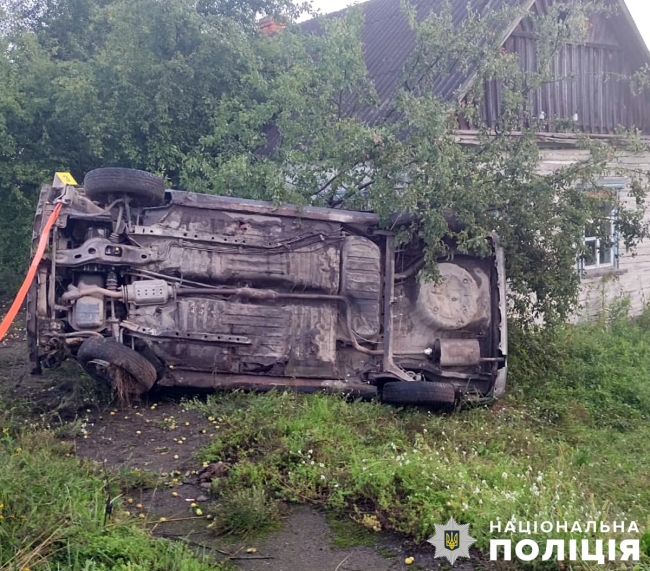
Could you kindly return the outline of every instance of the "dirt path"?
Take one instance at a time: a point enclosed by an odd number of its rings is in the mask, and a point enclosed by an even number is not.
[[[390,571],[409,568],[402,561],[409,555],[399,538],[388,534],[377,534],[377,545],[337,548],[334,544],[334,535],[323,513],[305,506],[290,506],[282,529],[259,539],[233,542],[215,537],[207,530],[210,501],[209,483],[201,481],[202,463],[195,458],[195,453],[218,430],[217,426],[191,411],[186,411],[181,403],[162,398],[123,409],[111,408],[87,416],[86,434],[75,439],[77,456],[88,457],[125,470],[138,470],[161,476],[161,484],[152,489],[136,490],[129,496],[132,512],[146,514],[148,520],[155,522],[152,527],[155,534],[174,539],[188,540],[192,546],[204,546],[217,552],[236,553],[235,566],[247,571],[286,571],[301,568],[317,571],[342,571],[365,570]],[[437,566],[430,551],[420,551],[416,556],[422,569],[432,569]],[[194,514],[191,504],[198,504],[204,517],[191,519]],[[246,549],[256,549],[255,553],[247,554]]]

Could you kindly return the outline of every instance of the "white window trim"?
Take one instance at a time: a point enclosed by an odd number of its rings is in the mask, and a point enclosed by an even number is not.
[[[618,217],[618,209],[613,209],[610,218],[611,227],[610,234],[612,241],[610,259],[610,263],[600,263],[600,238],[585,235],[584,242],[586,244],[590,242],[595,242],[595,264],[586,265],[584,257],[580,257],[578,261],[578,269],[582,278],[585,271],[591,271],[601,269],[619,268],[619,250],[618,246],[619,238],[616,230],[615,223]],[[614,190],[618,193],[626,188],[627,184],[619,182],[604,182],[601,186]]]
[[[585,244],[595,243],[594,254],[595,263],[591,264],[586,264],[583,257],[583,270],[589,270],[610,267],[616,267],[617,263],[616,246],[617,238],[615,234],[615,229],[614,224],[616,217],[616,211],[613,211],[610,217],[610,235],[612,238],[612,244],[609,248],[610,252],[610,262],[601,263],[601,239],[597,237],[593,237],[585,236]]]

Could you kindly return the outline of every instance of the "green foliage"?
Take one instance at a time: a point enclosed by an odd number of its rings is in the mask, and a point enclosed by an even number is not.
[[[625,316],[619,316],[611,323],[602,322],[588,327],[568,327],[554,332],[539,332],[534,335],[524,334],[516,329],[510,333],[516,351],[513,356],[517,373],[515,390],[538,406],[548,420],[562,427],[567,421],[570,426],[577,415],[585,424],[620,430],[630,430],[635,426],[645,423],[650,419],[650,385],[647,381],[647,367],[650,363],[650,347],[644,338],[648,333],[647,317],[630,325]]]
[[[575,306],[578,284],[576,261],[582,253],[585,224],[602,216],[603,203],[613,205],[618,201],[612,192],[598,187],[598,180],[607,170],[613,148],[583,139],[584,160],[545,177],[537,173],[540,155],[536,137],[541,124],[528,108],[529,92],[559,78],[551,76],[551,60],[564,45],[585,42],[589,16],[609,12],[603,2],[559,3],[547,12],[530,17],[537,32],[539,71],[522,73],[516,56],[502,50],[503,31],[522,11],[507,9],[481,16],[471,11],[459,27],[454,27],[450,6],[418,23],[411,8],[405,7],[417,39],[414,51],[403,72],[402,84],[380,106],[364,65],[359,33],[363,24],[362,11],[350,10],[346,17],[322,21],[320,33],[302,34],[300,30],[288,30],[262,42],[265,51],[243,78],[244,89],[221,99],[214,113],[214,130],[185,162],[181,180],[188,188],[217,193],[379,212],[387,223],[395,211],[419,220],[409,231],[424,240],[427,265],[423,275],[435,276],[435,259],[448,253],[450,237],[462,251],[486,252],[488,233],[497,231],[505,248],[514,310],[523,318],[543,317],[549,323],[564,320]],[[626,173],[638,179],[639,200],[635,209],[620,208],[619,232],[627,246],[648,233],[643,221],[646,178],[642,173]],[[481,118],[485,81],[498,82],[503,95],[502,113],[495,132],[486,129]],[[463,87],[442,99],[433,95],[436,84],[452,64],[476,78],[466,95]],[[480,147],[462,145],[455,134],[461,120],[477,125]],[[446,217],[453,212],[461,229],[449,229]],[[599,192],[585,193],[584,185],[595,187]],[[368,121],[359,121],[360,109]]]
[[[104,511],[107,498],[104,479],[100,470],[92,463],[71,458],[69,446],[56,442],[50,433],[38,432],[11,436],[9,429],[0,432],[0,569],[19,569],[32,568],[46,570],[62,569],[92,571],[152,570],[197,571],[224,568],[195,556],[184,544],[151,538],[145,526],[121,512],[119,502],[114,502],[115,511],[104,526]]]
[[[584,160],[544,177],[536,172],[540,157],[536,136],[541,125],[529,107],[530,92],[553,81],[551,60],[565,45],[585,42],[589,17],[610,12],[605,1],[555,2],[548,10],[531,16],[538,43],[538,71],[522,73],[516,56],[502,50],[503,32],[521,10],[492,11],[485,16],[472,12],[455,28],[450,6],[418,22],[410,5],[403,6],[417,40],[398,87],[381,105],[366,71],[359,33],[364,25],[362,9],[350,10],[345,18],[323,18],[306,29],[290,24],[305,7],[286,0],[57,0],[2,0],[0,7],[8,12],[0,29],[0,212],[0,288],[11,289],[25,268],[30,221],[38,187],[57,170],[69,170],[80,179],[91,168],[112,165],[139,168],[163,174],[171,185],[214,193],[379,212],[386,223],[396,211],[418,220],[406,234],[420,236],[425,246],[425,277],[436,276],[435,260],[447,254],[451,240],[463,251],[487,252],[487,234],[497,231],[505,248],[514,310],[527,320],[541,316],[548,322],[562,321],[574,308],[578,285],[576,259],[584,252],[583,235],[586,224],[602,216],[603,201],[613,207],[617,197],[597,185],[613,155],[613,148],[583,138]],[[643,172],[619,172],[633,177],[636,208],[619,207],[618,228],[624,246],[633,246],[648,233],[644,220],[647,179]],[[495,131],[487,130],[481,119],[485,81],[497,82],[503,95],[502,112]],[[441,98],[433,95],[434,82],[452,65],[476,79]],[[256,31],[255,17],[264,12],[290,23],[282,32],[266,38]],[[460,122],[476,125],[481,146],[463,146],[455,135]],[[638,90],[645,89],[645,70],[639,70],[632,80]],[[461,224],[451,230],[446,221],[451,212]],[[637,136],[633,142],[637,151],[648,147]],[[585,193],[585,184],[598,192]]]
[[[641,540],[641,552],[650,557],[650,531],[647,531],[642,535]]]
[[[635,520],[644,526],[650,497],[647,480],[650,398],[646,372],[650,367],[650,347],[647,319],[631,323],[620,316],[607,325],[567,326],[563,331],[514,335],[509,398],[488,408],[457,411],[449,416],[411,409],[405,410],[369,402],[353,402],[334,396],[273,393],[264,395],[220,394],[191,406],[219,419],[221,428],[203,452],[204,459],[233,463],[228,475],[215,487],[226,499],[236,492],[258,487],[287,500],[325,505],[336,512],[375,514],[382,527],[400,530],[422,541],[432,535],[435,523],[446,521],[450,515],[472,525],[472,535],[485,550],[491,537],[489,521],[511,519],[542,521]]]
[[[281,516],[280,504],[276,499],[270,498],[268,492],[260,486],[253,486],[249,488],[237,490],[226,496],[211,510],[214,515],[214,521],[210,526],[213,531],[220,535],[233,535],[247,537],[270,531],[278,528]]]
[[[0,28],[0,203],[0,295],[14,290],[26,268],[33,215],[40,185],[50,182],[56,170],[71,171],[79,181],[91,169],[102,166],[120,166],[145,169],[165,176],[172,185],[178,185],[182,161],[198,146],[200,138],[212,131],[213,109],[222,97],[240,88],[240,76],[246,73],[255,57],[251,50],[258,35],[254,16],[261,11],[291,19],[301,8],[286,0],[203,1],[177,0],[162,2],[154,0],[66,0],[0,1],[0,9],[8,12]]]

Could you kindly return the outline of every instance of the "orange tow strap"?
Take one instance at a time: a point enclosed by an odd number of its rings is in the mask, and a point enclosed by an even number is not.
[[[0,340],[3,339],[19,311],[36,274],[39,264],[44,254],[49,241],[49,236],[51,229],[59,215],[63,205],[62,203],[58,203],[48,219],[42,231],[36,252],[34,256],[25,279],[21,287],[8,312],[5,316],[0,324]]]

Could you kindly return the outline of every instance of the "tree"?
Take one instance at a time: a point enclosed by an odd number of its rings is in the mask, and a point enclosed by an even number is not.
[[[315,34],[292,28],[262,42],[256,64],[242,79],[244,88],[218,102],[212,122],[215,129],[185,161],[182,180],[186,187],[207,192],[355,209],[369,209],[380,213],[387,224],[395,211],[412,216],[414,222],[402,239],[417,237],[425,244],[426,265],[423,277],[436,278],[435,260],[449,254],[450,239],[462,251],[486,252],[488,234],[497,231],[507,252],[507,266],[515,312],[527,319],[544,318],[548,323],[564,320],[576,306],[579,282],[576,264],[584,249],[585,224],[603,217],[603,209],[615,205],[617,196],[597,184],[612,157],[613,147],[583,138],[582,147],[589,151],[589,158],[545,177],[536,173],[540,157],[537,141],[538,121],[527,107],[529,92],[553,79],[549,62],[564,45],[585,42],[589,17],[611,11],[605,2],[557,2],[545,13],[533,15],[538,36],[538,72],[523,73],[515,55],[503,52],[502,32],[518,13],[508,8],[483,16],[471,12],[459,27],[454,27],[450,6],[418,23],[412,8],[404,7],[417,36],[416,48],[404,71],[402,85],[378,111],[372,84],[368,80],[359,36],[363,21],[361,10],[351,10],[345,18],[325,19]],[[634,173],[637,207],[629,211],[619,206],[618,228],[628,247],[646,235],[644,173]],[[454,63],[477,77],[468,93],[443,99],[433,95],[433,83]],[[498,81],[503,93],[502,113],[495,131],[487,128],[481,118],[485,82]],[[480,146],[462,145],[456,134],[460,118],[478,126]],[[451,229],[446,221],[451,212],[460,224]],[[618,145],[631,144],[631,138],[622,133]],[[361,122],[359,116],[375,118]]]
[[[523,74],[515,56],[502,51],[502,31],[517,13],[504,9],[482,16],[472,12],[456,27],[449,6],[419,22],[411,6],[402,6],[418,39],[399,87],[381,107],[365,66],[360,38],[362,10],[300,26],[290,24],[304,7],[283,0],[0,0],[8,14],[0,31],[4,43],[0,55],[0,199],[4,205],[0,213],[0,272],[15,277],[25,265],[31,215],[39,183],[47,182],[55,170],[71,170],[79,179],[91,168],[114,165],[146,169],[164,175],[170,184],[191,190],[298,203],[378,211],[387,225],[397,211],[414,220],[399,239],[417,238],[425,245],[426,263],[423,278],[436,278],[436,259],[449,254],[451,241],[462,251],[487,252],[487,234],[496,231],[506,249],[513,302],[520,315],[562,321],[574,307],[579,284],[575,262],[584,251],[584,225],[602,216],[602,207],[615,204],[616,197],[597,187],[613,149],[585,137],[582,143],[590,158],[548,176],[537,175],[539,156],[537,137],[538,120],[527,106],[530,92],[551,79],[549,62],[563,45],[584,42],[589,16],[610,11],[606,0],[556,1],[547,12],[533,15],[538,37],[538,71]],[[617,225],[627,246],[645,236],[645,182],[642,173],[635,173],[636,210],[620,210]],[[475,78],[471,90],[444,98],[434,96],[432,86],[453,62]],[[485,81],[498,82],[503,95],[501,115],[494,131],[481,121]],[[270,38],[257,33],[255,17],[270,12],[290,25]],[[459,120],[478,126],[481,145],[467,147],[457,139]],[[642,69],[633,79],[640,89],[649,84]],[[635,142],[622,134],[618,146]],[[449,228],[450,212],[459,223]]]
[[[55,170],[71,171],[78,179],[93,168],[109,165],[146,169],[164,175],[172,186],[178,184],[182,160],[196,148],[199,138],[211,132],[212,110],[220,99],[238,89],[239,77],[249,72],[251,38],[258,35],[254,17],[262,10],[289,19],[299,8],[286,0],[224,1],[197,2],[187,0],[1,0],[0,7],[7,12],[0,30],[0,151],[3,159],[0,168],[0,233],[0,295],[14,289],[28,259],[31,222],[40,185],[50,181]]]

